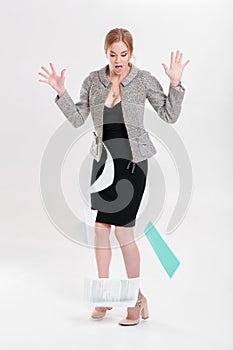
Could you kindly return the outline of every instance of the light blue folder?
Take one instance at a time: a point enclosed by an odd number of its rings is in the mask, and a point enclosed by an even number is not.
[[[150,243],[155,253],[159,259],[165,270],[169,276],[171,278],[174,274],[178,267],[179,267],[180,263],[179,261],[165,242],[162,238],[161,236],[154,226],[150,220],[144,231],[146,236]]]

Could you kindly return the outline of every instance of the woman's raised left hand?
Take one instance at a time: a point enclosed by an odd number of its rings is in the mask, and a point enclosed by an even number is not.
[[[171,60],[169,70],[168,68],[163,62],[162,64],[165,70],[165,73],[169,76],[171,84],[172,83],[180,83],[184,68],[190,61],[191,60],[187,60],[182,66],[182,62],[181,64],[183,54],[178,50],[176,52],[175,60],[174,57],[174,53],[172,50],[171,55]]]

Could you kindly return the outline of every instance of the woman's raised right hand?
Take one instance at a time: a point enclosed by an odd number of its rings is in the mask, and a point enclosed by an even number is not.
[[[40,72],[38,72],[38,74],[47,79],[45,80],[43,80],[39,79],[38,81],[47,83],[48,84],[54,89],[55,89],[59,96],[61,96],[64,92],[66,90],[64,84],[65,76],[64,76],[66,68],[61,71],[61,76],[57,75],[52,63],[49,63],[52,71],[52,73],[51,73],[43,66],[40,67],[47,73],[47,75]]]

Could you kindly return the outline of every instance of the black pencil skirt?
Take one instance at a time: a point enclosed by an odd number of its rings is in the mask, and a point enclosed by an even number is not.
[[[132,154],[126,128],[124,123],[120,101],[112,108],[104,106],[103,125],[103,144],[101,158],[99,162],[93,159],[91,179],[91,185],[95,182],[103,172],[107,158],[106,147],[111,155],[114,166],[114,177],[111,185],[98,192],[91,193],[91,209],[98,210],[95,221],[118,226],[131,227],[135,226],[137,213],[139,209],[146,183],[148,168],[148,161],[147,159],[137,163],[132,163]]]

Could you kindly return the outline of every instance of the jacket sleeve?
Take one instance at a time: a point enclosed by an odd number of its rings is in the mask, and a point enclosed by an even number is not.
[[[180,90],[178,90],[170,84],[168,97],[164,92],[162,87],[157,78],[153,76],[150,72],[147,72],[146,81],[146,96],[153,108],[158,113],[159,117],[168,123],[175,123],[180,115],[181,111],[182,102],[184,97],[185,89],[181,84]]]
[[[92,79],[91,73],[89,73],[89,74],[84,80],[81,87],[80,92],[80,97],[78,102],[76,103],[75,104],[67,90],[59,97],[59,95],[58,94],[55,98],[55,102],[58,106],[65,116],[73,126],[73,127],[77,128],[84,124],[84,123],[88,116],[90,112],[89,100],[89,96]]]

